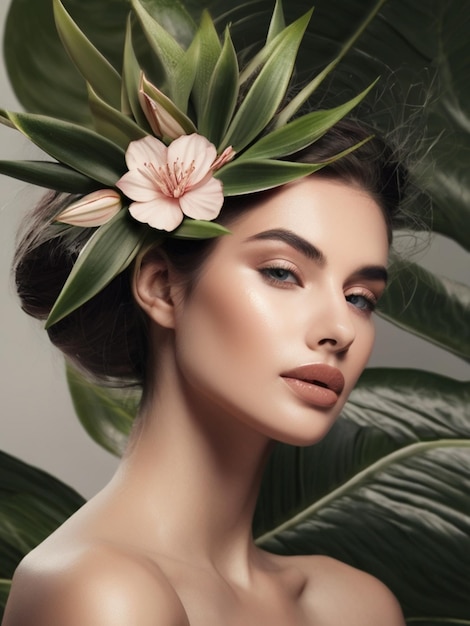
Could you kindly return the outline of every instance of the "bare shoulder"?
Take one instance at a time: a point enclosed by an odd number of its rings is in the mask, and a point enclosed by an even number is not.
[[[5,614],[3,626],[49,626],[54,623],[63,626],[127,626],[131,624],[135,626],[190,626],[183,607],[175,591],[159,568],[151,561],[108,546],[94,545],[63,555],[55,555],[51,558],[43,559],[41,553],[34,552],[21,563],[14,577],[12,589]]]
[[[305,601],[316,615],[321,611],[323,618],[319,623],[332,624],[348,623],[349,626],[375,626],[379,624],[383,626],[406,626],[401,608],[396,598],[386,585],[373,576],[330,557],[322,556],[313,557],[295,557],[297,566],[305,573],[307,580],[305,592]]]

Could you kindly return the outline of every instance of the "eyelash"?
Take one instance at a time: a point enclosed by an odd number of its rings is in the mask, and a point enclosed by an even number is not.
[[[301,281],[295,268],[291,265],[287,263],[280,263],[275,265],[274,264],[267,267],[262,268],[259,270],[266,280],[275,286],[279,286],[283,287],[295,285],[301,285]],[[275,274],[275,272],[284,272],[288,275],[292,276],[295,280],[291,281],[283,280],[273,274]]]
[[[275,264],[259,269],[260,272],[268,282],[276,286],[284,288],[288,288],[293,285],[302,285],[300,278],[295,268],[287,262],[283,263]],[[349,302],[360,312],[367,314],[372,313],[376,308],[379,300],[370,292],[367,290],[346,294],[345,298]],[[273,274],[280,271],[284,272],[288,275],[292,276],[295,280],[283,280]],[[360,308],[351,302],[350,298],[362,298],[366,305]]]
[[[374,295],[367,291],[359,291],[361,292],[351,293],[346,295],[346,300],[352,304],[356,308],[361,312],[367,313],[371,313],[375,310],[377,306],[378,300]],[[365,307],[358,307],[351,302],[350,298],[361,298],[365,301],[366,305]]]

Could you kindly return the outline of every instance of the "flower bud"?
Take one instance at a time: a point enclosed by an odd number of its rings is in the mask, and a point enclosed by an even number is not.
[[[103,225],[111,219],[121,209],[122,205],[121,197],[119,193],[112,189],[105,189],[93,192],[83,197],[70,205],[54,219],[59,222],[82,227],[95,227]]]

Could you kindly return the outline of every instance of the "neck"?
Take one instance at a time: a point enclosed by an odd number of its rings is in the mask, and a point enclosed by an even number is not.
[[[251,532],[251,525],[262,476],[271,446],[270,440],[239,419],[234,419],[226,409],[215,407],[211,401],[200,397],[196,390],[184,388],[168,367],[159,381],[159,391],[146,407],[116,479],[120,489],[127,487],[136,511],[149,520],[149,536],[154,542],[154,549],[183,561],[206,562],[227,571],[235,567],[239,573],[241,561],[247,568],[254,549]]]

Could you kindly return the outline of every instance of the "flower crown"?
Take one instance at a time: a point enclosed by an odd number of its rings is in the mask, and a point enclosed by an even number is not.
[[[54,16],[60,38],[71,59],[86,81],[93,128],[42,115],[0,111],[0,122],[19,130],[55,161],[2,161],[0,172],[37,185],[81,196],[53,219],[65,231],[94,227],[49,315],[46,327],[53,325],[93,297],[132,262],[157,235],[185,238],[210,238],[229,232],[214,221],[223,206],[224,197],[261,191],[279,186],[310,174],[361,145],[356,145],[321,164],[291,163],[286,157],[314,143],[364,98],[372,85],[350,101],[329,110],[317,110],[295,118],[300,108],[347,51],[370,18],[363,24],[330,64],[281,109],[290,82],[299,46],[313,11],[309,12],[285,27],[281,1],[277,0],[265,44],[240,71],[228,26],[221,41],[209,15],[205,10],[190,46],[185,50],[146,10],[140,0],[132,0],[124,46],[121,76],[84,34],[58,0],[53,0]],[[149,54],[164,71],[158,88],[141,67],[132,41],[136,20],[144,32]]]

